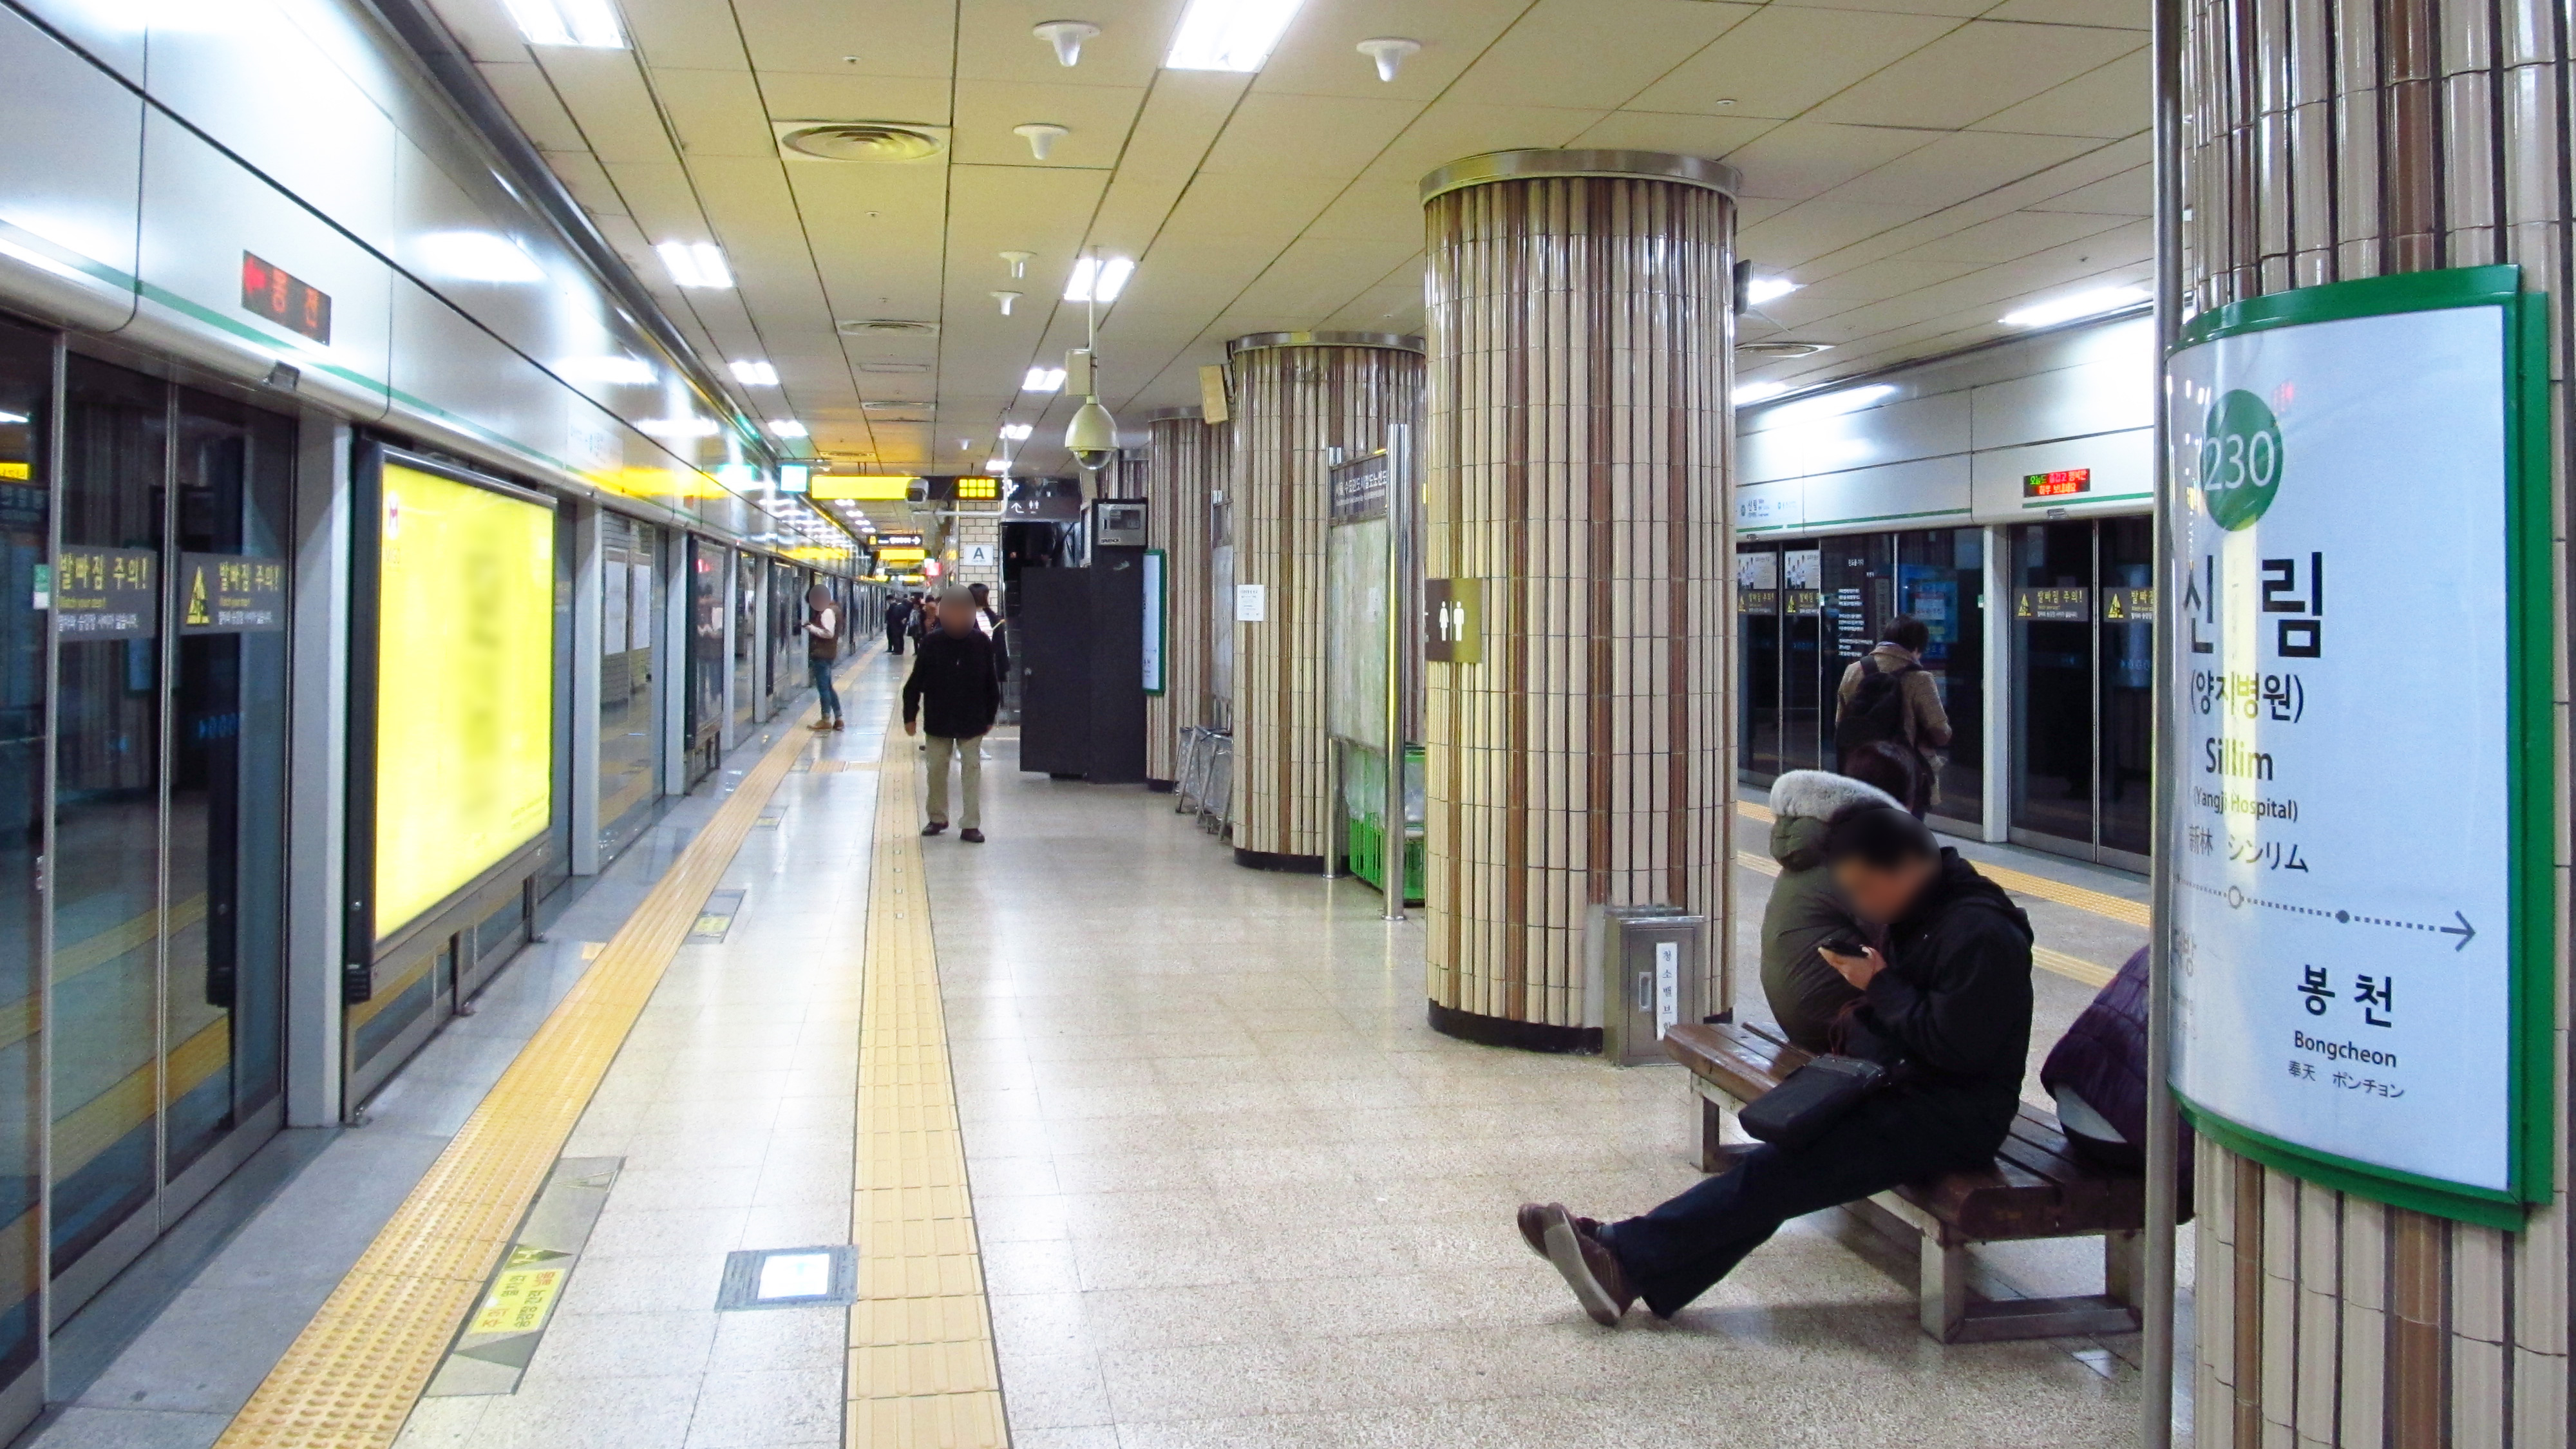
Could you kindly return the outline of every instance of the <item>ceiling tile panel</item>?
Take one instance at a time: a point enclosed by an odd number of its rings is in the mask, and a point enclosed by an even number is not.
[[[1934,208],[1948,206],[2042,171],[2100,144],[2092,139],[1995,133],[1959,133],[1939,138],[1835,189],[1834,196],[1853,201]]]
[[[2116,230],[2122,223],[2122,218],[2081,212],[2049,212],[2018,210],[1912,249],[1904,256],[1971,262],[1983,265],[2007,262],[2074,241]]]
[[[1397,10],[1376,0],[1306,0],[1289,32],[1262,71],[1256,87],[1259,91],[1331,96],[1360,100],[1390,98],[1426,103],[1446,90],[1528,7],[1528,0],[1409,0]],[[1379,81],[1373,61],[1355,49],[1359,41],[1386,35],[1418,41],[1424,49],[1402,63],[1395,82]]]
[[[956,7],[958,48],[957,73],[961,80],[1143,87],[1155,77],[1182,12],[1182,0],[1110,0],[1066,6],[1055,0],[964,0]],[[1032,35],[1033,26],[1066,17],[1098,23],[1102,33],[1082,42],[1079,65],[1061,67],[1049,43]]]
[[[583,150],[584,138],[540,68],[530,60],[512,62],[482,62],[475,67],[539,150],[554,152]]]
[[[955,5],[935,0],[748,0],[737,7],[739,24],[756,70],[948,79],[954,55],[957,19]]]
[[[1143,87],[1049,84],[960,80],[956,87],[956,133],[952,149],[960,163],[1037,168],[1109,168],[1118,162],[1148,91]],[[1046,162],[1037,162],[1027,140],[1012,130],[1024,123],[1052,123],[1068,128],[1069,134],[1057,139]]]
[[[1362,99],[1270,93],[1256,89],[1245,97],[1205,161],[1205,170],[1219,174],[1327,177],[1343,182],[1364,168],[1422,113],[1422,103],[1395,97]]]
[[[1745,225],[1738,234],[1738,254],[1753,259],[1765,269],[1792,272],[1806,263],[1916,218],[1921,212],[1913,207],[1865,204],[1827,197],[1800,203],[1763,220]]]
[[[1796,120],[1778,126],[1724,157],[1742,172],[1745,195],[1769,199],[1800,200],[1820,196],[1849,181],[1940,138],[1941,133],[1879,127],[1835,125]]]
[[[725,0],[620,0],[619,7],[631,41],[650,66],[745,70],[750,66],[736,18],[736,7]]]
[[[871,75],[852,72],[821,74],[799,71],[763,70],[756,73],[768,116],[778,120],[873,120],[944,126],[950,123],[952,86],[945,78]]]
[[[2142,47],[2115,61],[1980,121],[1976,129],[2068,135],[2115,137],[2136,134],[2153,98],[2148,51]]]
[[[1980,20],[1964,25],[1856,84],[1815,109],[1813,119],[1863,125],[1958,127],[1970,124],[2110,62],[2143,43],[2132,31]]]
[[[2034,211],[2092,212],[2130,216],[2149,216],[2153,210],[2153,175],[2151,166],[2129,168],[2115,175],[2032,205]]]
[[[1781,118],[1796,116],[1957,27],[1958,19],[1939,15],[1890,15],[1774,4],[1766,7],[1628,101],[1628,109]]]
[[[634,55],[625,51],[549,48],[543,58],[543,67],[593,152],[605,163],[664,161],[673,157],[669,139]]]
[[[1617,108],[1756,11],[1756,7],[1709,0],[1539,0],[1468,68],[1443,99],[1510,106],[1540,99],[1559,107]]]
[[[1756,117],[1702,116],[1629,110],[1612,114],[1573,139],[1576,146],[1618,149],[1636,149],[1717,158],[1739,149],[1781,123]]]
[[[678,136],[684,154],[729,157],[773,157],[777,150],[758,88],[748,70],[707,70],[661,67],[652,72],[652,87]]]

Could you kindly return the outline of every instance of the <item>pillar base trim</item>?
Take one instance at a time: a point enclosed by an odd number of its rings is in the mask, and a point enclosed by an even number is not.
[[[1432,1001],[1427,1003],[1429,1026],[1443,1034],[1479,1044],[1558,1054],[1599,1054],[1603,1049],[1603,1033],[1600,1027],[1571,1027],[1515,1020],[1467,1012]]]
[[[1326,869],[1325,857],[1318,855],[1299,855],[1257,851],[1236,847],[1233,853],[1237,865],[1252,869],[1318,875],[1324,874]]]

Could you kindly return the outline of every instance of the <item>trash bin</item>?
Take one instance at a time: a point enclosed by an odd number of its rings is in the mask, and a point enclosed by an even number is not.
[[[1707,919],[1674,906],[1638,905],[1592,907],[1587,933],[1592,1006],[1603,1031],[1603,1052],[1610,1061],[1621,1066],[1668,1060],[1659,1043],[1665,1027],[1702,1020],[1708,1011],[1705,975],[1699,968]]]

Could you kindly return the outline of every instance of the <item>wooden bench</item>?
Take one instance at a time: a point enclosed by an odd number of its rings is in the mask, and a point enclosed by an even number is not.
[[[2145,1180],[2076,1161],[2053,1114],[2025,1103],[2008,1139],[1990,1167],[1910,1184],[1850,1206],[1883,1227],[1915,1234],[1919,1240],[1921,1325],[1926,1333],[1943,1342],[1957,1343],[2136,1332],[2138,1325]],[[1760,1096],[1810,1056],[1766,1033],[1735,1024],[1683,1024],[1666,1031],[1667,1053],[1691,1070],[1702,1105],[1702,1168],[1714,1174],[1755,1144],[1724,1141],[1725,1114]],[[2102,1235],[2107,1290],[2101,1295],[2021,1300],[1972,1300],[1967,1291],[1967,1247],[1973,1243]]]

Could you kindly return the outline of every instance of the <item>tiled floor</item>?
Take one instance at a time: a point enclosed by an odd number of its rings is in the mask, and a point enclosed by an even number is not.
[[[1795,1223],[1710,1296],[1667,1326],[1634,1315],[1615,1333],[1595,1328],[1513,1234],[1508,1214],[1521,1199],[1557,1198],[1600,1216],[1637,1211],[1695,1181],[1696,1110],[1677,1068],[1632,1069],[1460,1044],[1424,1026],[1420,923],[1388,928],[1366,886],[1248,872],[1154,796],[991,770],[985,848],[930,842],[930,876],[958,1087],[1010,1421],[1019,1449],[1206,1449],[1210,1446],[1957,1444],[1983,1446],[2126,1444],[2134,1438],[2135,1340],[1939,1347],[1916,1329],[1912,1257],[1834,1213]],[[1991,1291],[2098,1291],[2098,1254],[2069,1243],[1986,1252]],[[2043,1031],[2052,1038],[2091,995],[2070,981],[2042,979]],[[2084,922],[2083,953],[2112,965],[2132,946]],[[1767,879],[1739,871],[1747,946]]]
[[[1941,1348],[1916,1330],[1912,1254],[1836,1213],[1799,1221],[1677,1321],[1596,1329],[1511,1230],[1511,1207],[1536,1196],[1604,1215],[1639,1210],[1695,1181],[1697,1110],[1680,1072],[1466,1046],[1424,1025],[1420,922],[1389,928],[1366,886],[1245,871],[1158,796],[1016,774],[1014,742],[991,742],[986,846],[922,840],[955,1090],[1008,1422],[1018,1449],[1566,1445],[2111,1445],[2132,1441],[2135,1339]],[[845,1438],[849,1313],[830,1307],[719,1313],[712,1306],[728,1250],[849,1243],[876,766],[919,768],[908,740],[881,762],[878,732],[898,673],[873,659],[847,694],[853,729],[822,741],[823,767],[790,774],[721,883],[745,896],[723,943],[682,948],[564,1151],[623,1166],[516,1394],[426,1399],[403,1432],[403,1449],[821,1449]],[[147,1328],[37,1440],[46,1449],[203,1449],[582,967],[581,944],[613,931],[713,801],[690,800],[650,849],[638,849],[378,1102],[373,1123],[245,1174],[243,1191],[285,1183],[238,1235],[117,1286]],[[2087,1244],[1981,1249],[1983,1288],[1995,1294],[2092,1291],[2100,1270]],[[2030,905],[2044,943],[2108,967],[2137,945],[2137,930],[2055,902]],[[1766,875],[1738,868],[1741,1008],[1762,1016],[1751,964]],[[2065,977],[2041,975],[2039,1055],[2091,994]],[[2087,868],[1980,850],[2023,869],[2127,895],[2135,884]]]
[[[791,772],[764,813],[779,823],[754,830],[719,887],[746,893],[723,943],[682,947],[569,1142],[565,1156],[622,1158],[623,1166],[517,1393],[423,1399],[399,1441],[404,1449],[508,1449],[777,1449],[840,1444],[847,1309],[829,1306],[717,1313],[715,1306],[725,1255],[735,1249],[825,1246],[849,1242],[862,945],[877,775],[872,769]],[[896,675],[875,660],[842,693],[853,727],[818,747],[829,760],[872,761]]]

